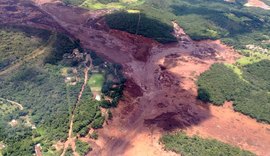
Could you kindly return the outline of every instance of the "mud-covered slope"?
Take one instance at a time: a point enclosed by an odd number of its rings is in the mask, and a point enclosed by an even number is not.
[[[124,94],[125,98],[120,102],[119,107],[113,110],[113,120],[107,122],[103,129],[99,130],[99,139],[95,141],[88,138],[80,138],[92,144],[94,149],[87,155],[175,155],[175,153],[164,151],[158,141],[159,137],[164,133],[171,131],[184,130],[191,134],[198,134],[202,136],[214,138],[222,141],[251,151],[259,155],[268,155],[270,147],[269,147],[270,138],[269,125],[258,123],[254,120],[245,116],[235,112],[229,106],[219,107],[206,105],[197,99],[197,88],[195,83],[197,76],[208,69],[214,63],[219,62],[234,63],[236,59],[240,57],[232,48],[224,45],[219,41],[202,41],[198,42],[189,40],[167,45],[162,45],[143,37],[108,29],[100,17],[109,11],[86,11],[76,7],[66,6],[61,3],[43,0],[38,2],[38,0],[33,2],[37,7],[53,21],[52,26],[57,25],[73,36],[74,38],[79,39],[84,47],[95,50],[98,54],[112,61],[122,64],[124,68],[126,77],[128,78]],[[140,55],[145,56],[143,59],[138,59],[135,54],[139,52],[142,48]],[[23,18],[24,24],[28,24],[31,19]],[[39,24],[34,24],[30,22],[29,25],[39,27]],[[181,37],[190,38],[181,32]]]

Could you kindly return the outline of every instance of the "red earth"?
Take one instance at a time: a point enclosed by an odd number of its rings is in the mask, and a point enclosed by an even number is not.
[[[80,40],[82,44],[85,48],[93,49],[98,54],[111,61],[119,63],[123,65],[125,74],[128,79],[124,93],[124,98],[119,102],[119,107],[113,110],[113,119],[106,122],[103,129],[99,129],[99,139],[96,141],[86,138],[79,138],[82,140],[91,143],[94,148],[88,155],[101,155],[108,156],[123,155],[128,156],[139,155],[143,156],[156,155],[178,155],[172,152],[165,151],[159,141],[161,135],[168,132],[181,131],[186,131],[189,135],[196,134],[203,137],[212,138],[225,142],[256,153],[257,155],[266,156],[270,155],[270,125],[256,122],[255,120],[236,112],[234,112],[229,102],[223,106],[219,107],[203,103],[197,99],[197,88],[195,83],[198,76],[205,71],[214,63],[220,62],[233,63],[241,56],[230,47],[223,44],[219,41],[212,41],[208,40],[198,42],[190,40],[188,36],[184,33],[179,26],[174,24],[176,36],[179,37],[179,43],[164,45],[159,44],[149,39],[114,30],[110,30],[103,24],[101,16],[110,11],[90,11],[75,7],[67,6],[52,0],[35,0],[30,8],[23,5],[24,3],[20,2],[14,3],[19,9],[15,12],[4,11],[0,16],[1,22],[27,25],[35,27],[40,27],[52,30],[66,32],[73,37]],[[30,9],[25,17],[20,16],[24,11]],[[3,10],[4,3],[0,1],[0,9]],[[38,17],[45,17],[36,21],[31,20]]]

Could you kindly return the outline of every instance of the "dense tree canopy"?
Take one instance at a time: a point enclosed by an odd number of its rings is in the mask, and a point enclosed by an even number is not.
[[[204,101],[208,101],[218,105],[222,105],[226,101],[234,101],[234,109],[245,114],[257,119],[259,121],[270,122],[270,116],[269,112],[270,108],[269,82],[269,70],[270,60],[262,60],[260,62],[244,66],[243,69],[243,80],[231,69],[230,69],[223,64],[215,64],[207,71],[200,76],[198,82],[198,98]]]
[[[250,152],[246,151],[245,151],[227,144],[211,139],[204,139],[197,136],[191,136],[193,137],[188,136],[184,133],[177,133],[175,134],[169,134],[165,135],[161,138],[161,142],[165,145],[165,149],[170,150],[185,156],[237,156],[253,156],[256,155]]]

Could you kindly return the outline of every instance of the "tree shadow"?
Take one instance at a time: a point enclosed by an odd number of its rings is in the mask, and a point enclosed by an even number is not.
[[[111,29],[115,29],[128,32],[132,34],[141,35],[145,37],[151,38],[161,43],[165,43],[176,42],[176,38],[172,35],[173,31],[173,27],[156,19],[150,18],[144,14],[142,13],[138,13],[118,12],[114,12],[116,13],[109,14],[105,16],[106,22]]]

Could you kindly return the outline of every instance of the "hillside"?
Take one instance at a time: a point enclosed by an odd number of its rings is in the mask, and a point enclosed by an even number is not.
[[[35,144],[41,144],[44,154],[57,154],[52,146],[56,141],[65,141],[68,136],[69,125],[72,114],[76,111],[73,130],[75,135],[77,133],[86,135],[89,128],[87,127],[93,120],[93,125],[94,129],[102,127],[103,121],[95,124],[94,122],[103,116],[98,115],[100,107],[102,102],[95,102],[87,101],[88,105],[92,105],[96,108],[90,114],[93,119],[89,120],[86,125],[81,125],[85,119],[78,116],[83,115],[80,109],[84,110],[89,108],[81,108],[83,103],[78,104],[80,107],[76,108],[75,105],[80,100],[79,93],[84,80],[84,66],[83,59],[76,55],[73,51],[77,48],[82,50],[79,44],[71,40],[67,36],[44,30],[21,26],[11,27],[13,26],[1,26],[1,32],[4,37],[1,44],[5,46],[10,46],[1,51],[3,66],[1,69],[0,97],[4,100],[1,104],[1,133],[1,139],[6,147],[3,150],[3,155],[32,155]],[[118,91],[111,92],[111,85],[121,85],[121,70],[114,76],[114,69],[120,69],[117,65],[109,64],[105,67],[101,64],[105,63],[92,52],[92,56],[91,69],[98,73],[104,73],[104,80],[107,84],[105,94],[115,100],[112,105],[116,106],[118,96],[121,96],[121,89]],[[101,95],[101,91],[90,90],[91,85],[84,88],[89,88],[87,92],[80,91],[84,94],[82,98],[90,99],[95,94]],[[9,100],[20,103],[23,108],[19,110],[15,108],[7,111],[5,107],[12,104]],[[109,101],[107,109],[111,107]],[[103,89],[103,83],[99,86]],[[90,76],[94,74],[91,70]]]
[[[270,144],[270,115],[269,79],[270,17],[268,0],[240,0],[230,1],[208,0],[63,0],[2,0],[0,6],[0,156],[29,156],[34,154],[38,156],[95,155],[107,156],[112,155],[155,155],[168,156],[181,154],[186,155],[253,155],[265,156],[269,154]]]

